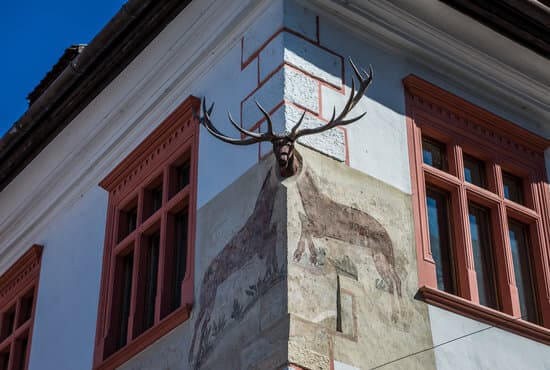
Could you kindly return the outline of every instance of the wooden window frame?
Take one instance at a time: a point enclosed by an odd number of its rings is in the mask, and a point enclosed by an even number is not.
[[[38,288],[42,251],[43,247],[40,245],[33,245],[30,249],[11,266],[0,278],[0,332],[4,332],[4,313],[15,307],[13,328],[8,336],[0,342],[0,352],[9,347],[9,357],[8,370],[20,368],[20,364],[16,364],[16,341],[25,336],[27,340],[26,352],[24,355],[24,370],[28,369],[29,365],[34,320],[36,308],[36,302],[38,294]],[[19,323],[22,309],[22,299],[32,291],[32,304],[30,308],[29,317],[23,322]]]
[[[197,111],[200,107],[200,99],[190,96],[173,112],[130,154],[101,182],[100,186],[109,192],[106,230],[94,356],[94,369],[112,369],[126,362],[162,336],[189,318],[194,296],[194,251],[195,233],[199,126],[193,115],[193,110]],[[131,298],[126,344],[110,353],[107,341],[110,333],[112,300],[115,293],[115,259],[121,255],[121,251],[130,248],[133,255]],[[164,257],[169,251],[168,245],[175,244],[168,229],[174,214],[187,207],[188,211],[187,249],[185,274],[182,281],[179,308],[167,309],[171,296],[168,292],[171,283],[168,278],[162,278],[166,275]],[[138,287],[145,279],[143,275],[146,269],[140,256],[148,232],[158,228],[160,233],[156,296],[155,301],[155,314],[153,326],[139,333],[137,327],[139,306],[135,303],[141,295]],[[184,155],[189,161],[189,183],[184,188],[175,190],[175,167]],[[145,199],[150,188],[158,185],[158,180],[162,178],[162,204],[160,209],[150,212],[146,210],[149,206]],[[124,220],[121,214],[129,205],[137,207],[137,227],[127,235],[120,235]]]
[[[404,78],[407,130],[414,216],[419,285],[419,296],[428,303],[550,345],[550,194],[543,153],[550,145],[550,140],[541,137],[442,89],[414,75]],[[438,290],[435,272],[435,264],[430,252],[426,205],[426,184],[448,191],[451,195],[453,248],[456,261],[458,294],[454,295]],[[491,225],[496,266],[496,277],[500,310],[495,310],[479,304],[468,217],[468,200],[491,210]],[[541,324],[537,325],[521,319],[519,300],[514,274],[508,231],[508,217],[529,225],[529,240],[532,249],[533,271]],[[422,162],[422,135],[426,135],[446,144],[450,171],[444,172]],[[485,162],[486,166],[487,188],[481,188],[464,180],[463,151]],[[509,172],[523,179],[524,206],[504,198],[502,171]]]

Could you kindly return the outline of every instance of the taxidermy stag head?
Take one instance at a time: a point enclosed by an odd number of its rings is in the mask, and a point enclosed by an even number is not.
[[[235,122],[230,113],[228,112],[229,122],[245,137],[240,139],[232,138],[225,135],[216,128],[211,121],[211,115],[214,105],[213,103],[208,110],[205,99],[203,97],[202,108],[202,117],[197,117],[199,123],[204,125],[207,130],[215,137],[222,141],[235,145],[248,145],[266,141],[272,142],[273,148],[273,152],[276,158],[278,165],[281,177],[289,177],[295,174],[298,170],[299,164],[294,152],[294,144],[297,139],[302,136],[315,134],[323,132],[338,126],[342,126],[350,124],[362,118],[366,112],[347,120],[345,118],[361,99],[373,79],[373,74],[372,67],[369,66],[369,71],[362,70],[362,74],[358,69],[351,59],[349,61],[354,72],[359,81],[359,88],[355,93],[355,81],[352,76],[351,91],[350,96],[346,104],[341,113],[337,116],[335,107],[330,121],[318,127],[298,130],[305,116],[306,110],[298,121],[292,128],[289,133],[277,134],[273,133],[273,123],[270,114],[257,102],[255,103],[264,116],[267,122],[267,133],[257,133],[245,129]]]

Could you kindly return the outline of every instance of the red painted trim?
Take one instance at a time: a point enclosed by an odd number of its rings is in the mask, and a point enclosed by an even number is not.
[[[503,118],[438,87],[433,84],[414,75],[409,75],[403,81],[405,88],[410,94],[419,98],[424,99],[441,108],[446,108],[461,117],[465,116],[469,118],[474,119],[475,123],[486,129],[501,134],[504,138],[502,145],[512,146],[518,149],[523,146],[539,153],[550,147],[550,140],[535,134]]]
[[[525,337],[545,344],[550,345],[550,330],[496,310],[473,303],[470,301],[462,298],[439,290],[431,287],[423,286],[419,290],[420,297],[427,303],[476,320],[483,322],[501,329],[506,330]]]
[[[3,313],[15,307],[13,329],[0,344],[0,348],[4,349],[9,346],[10,350],[9,361],[7,369],[12,370],[23,368],[28,370],[30,357],[30,351],[32,344],[32,336],[38,291],[41,259],[43,247],[35,244],[8,269],[0,278],[0,322],[3,322]],[[20,317],[22,309],[21,305],[21,301],[31,290],[33,291],[31,311],[27,320],[20,322]],[[26,337],[28,342],[24,359],[24,364],[17,363],[19,356],[15,354],[16,348],[16,341],[22,337]]]
[[[192,109],[200,109],[200,100],[194,97],[189,97],[171,114],[99,184],[109,191],[109,200],[97,325],[94,356],[94,369],[110,369],[121,365],[189,317],[194,295],[194,247],[195,239],[198,145],[198,125],[192,114]],[[110,337],[110,326],[113,319],[113,294],[116,290],[115,284],[115,264],[117,256],[128,251],[133,251],[133,268],[130,310],[126,345],[106,357],[106,342]],[[159,228],[160,234],[159,261],[154,323],[152,327],[139,334],[137,323],[142,311],[136,302],[141,295],[140,290],[142,280],[140,271],[143,266],[141,255],[143,237],[153,228]],[[181,287],[181,306],[170,313],[173,284],[167,277],[168,268],[165,260],[170,260],[168,247],[174,241],[168,230],[169,213],[178,211],[183,206],[187,206],[189,214],[186,271]],[[161,208],[153,214],[146,217],[143,204],[145,197],[144,189],[161,176],[163,180],[163,198]],[[135,230],[119,242],[119,215],[126,205],[137,200],[137,224]],[[173,195],[174,167],[183,155],[189,155],[190,164],[190,184]]]
[[[438,304],[457,312],[475,316],[474,311],[479,310],[479,317],[489,321],[487,312],[495,312],[512,318],[520,316],[520,308],[508,233],[508,217],[514,218],[529,226],[540,317],[543,327],[550,328],[550,267],[549,260],[550,204],[548,200],[548,183],[544,176],[544,150],[550,146],[550,140],[540,137],[415,76],[404,78],[408,138],[419,282],[432,301],[444,300]],[[451,223],[459,298],[436,289],[435,266],[430,254],[425,189],[426,183],[446,190],[451,194]],[[500,312],[481,307],[479,302],[468,218],[468,201],[473,201],[491,209],[492,244],[494,249]],[[449,174],[422,163],[421,134],[426,134],[446,143],[448,150]],[[463,147],[470,154],[474,154],[485,162],[488,176],[488,189],[483,189],[464,181]],[[524,178],[526,206],[517,204],[504,198],[501,167]],[[526,336],[525,332],[539,326],[529,323],[520,325],[523,329],[516,329],[518,324],[508,324],[502,327]],[[455,303],[449,303],[450,297],[454,297]],[[470,305],[458,304],[463,300]]]
[[[261,52],[270,42],[283,32],[286,32],[293,35],[298,37],[313,44],[321,47],[318,42],[307,37],[287,27],[281,27],[256,49],[256,51],[249,56],[246,61],[243,61],[244,55],[244,37],[242,38],[241,49],[241,70],[247,67]],[[335,52],[329,51],[333,54]],[[328,51],[330,49],[325,49]]]
[[[240,107],[240,122],[243,127],[243,104],[261,88],[277,73],[285,66],[318,82],[318,112],[313,111],[296,103],[284,100],[268,111],[272,114],[284,104],[293,105],[299,109],[304,110],[321,120],[326,122],[327,120],[322,117],[322,87],[324,86],[345,95],[345,72],[344,57],[336,52],[321,45],[319,33],[320,23],[319,17],[316,15],[316,40],[313,40],[303,35],[298,32],[285,27],[280,28],[273,34],[253,53],[244,62],[244,36],[241,40],[241,70],[245,69],[255,58],[257,63],[257,86],[241,100]],[[341,67],[341,84],[338,86],[323,80],[307,71],[284,60],[269,73],[265,78],[261,79],[260,55],[267,45],[283,32],[287,32],[306,41],[319,48],[339,58]],[[346,128],[340,128],[344,131],[345,149],[345,162],[349,167],[349,143]],[[247,129],[252,131],[257,130],[266,119],[262,118],[253,124]],[[258,157],[261,161],[261,145],[258,145]]]

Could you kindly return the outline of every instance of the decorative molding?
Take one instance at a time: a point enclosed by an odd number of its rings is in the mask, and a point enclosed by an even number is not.
[[[29,280],[36,278],[39,273],[40,264],[43,246],[35,244],[8,269],[0,278],[0,306],[2,306],[8,302],[28,284]]]
[[[473,131],[477,135],[483,136],[483,141],[489,141],[501,147],[505,147],[507,151],[513,151],[523,156],[527,153],[532,157],[544,160],[544,150],[550,147],[550,139],[546,139],[465,100],[414,75],[410,75],[403,80],[406,91],[412,96],[411,103],[422,109],[428,111],[431,117],[440,117],[446,121],[452,120],[454,129],[458,131]]]
[[[106,177],[98,184],[117,198],[126,195],[129,191],[133,191],[138,183],[143,182],[143,178],[162,166],[163,162],[174,152],[180,149],[191,136],[198,130],[190,125],[198,125],[192,114],[191,109],[197,109],[200,105],[200,99],[190,96],[184,103],[168,116],[164,122],[160,125],[130,154]]]
[[[483,322],[493,326],[545,344],[550,346],[550,329],[545,328],[520,319],[502,312],[477,304],[457,296],[426,286],[422,286],[418,291],[420,298],[427,303],[475,320]]]
[[[534,111],[539,119],[548,118],[550,109],[550,97],[547,92],[550,86],[542,82],[535,76],[530,76],[503,62],[499,55],[489,55],[486,50],[481,50],[458,39],[459,33],[454,36],[445,30],[437,28],[416,16],[410,9],[417,11],[423,7],[410,4],[416,4],[406,0],[390,2],[383,0],[362,1],[315,0],[308,2],[308,6],[314,8],[328,17],[384,49],[405,55],[409,58],[413,55],[417,61],[431,69],[439,71],[455,83],[471,90],[473,85],[477,95],[501,105],[505,99],[510,103],[508,108],[525,117],[527,109],[531,110],[530,117]],[[509,40],[510,47],[517,46],[516,57],[512,58],[517,65],[525,64],[525,52],[542,61],[548,61]],[[467,17],[449,7],[450,13],[436,12],[440,20],[448,17],[451,24],[459,17]],[[479,24],[480,32],[498,34]],[[401,5],[409,6],[408,10],[400,8]],[[510,56],[510,49],[502,51]],[[539,70],[545,68],[540,65]]]

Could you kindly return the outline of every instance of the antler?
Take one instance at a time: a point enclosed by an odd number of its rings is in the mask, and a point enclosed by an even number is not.
[[[196,119],[215,137],[225,142],[236,145],[248,145],[264,141],[272,141],[280,137],[273,133],[273,124],[269,113],[256,101],[257,106],[267,120],[268,132],[259,134],[245,129],[236,123],[230,113],[228,111],[228,117],[230,122],[239,132],[249,137],[245,139],[237,139],[229,137],[219,131],[211,122],[210,116],[214,106],[214,102],[207,110],[205,98],[203,98],[202,105],[203,114],[202,118],[194,114]]]
[[[200,123],[215,137],[225,142],[236,145],[248,145],[265,141],[272,141],[285,138],[293,142],[301,136],[309,135],[319,133],[336,127],[350,124],[362,118],[367,112],[363,113],[353,118],[345,120],[346,115],[354,108],[363,96],[366,90],[372,81],[373,77],[373,71],[371,65],[368,72],[364,69],[360,72],[350,57],[349,61],[355,74],[359,81],[359,89],[355,92],[355,80],[352,76],[350,97],[341,113],[336,118],[336,110],[334,107],[332,116],[329,122],[319,127],[313,128],[308,128],[298,131],[298,129],[302,123],[306,113],[305,110],[298,121],[287,135],[278,135],[273,132],[273,124],[270,114],[257,102],[255,102],[258,108],[264,116],[267,122],[267,133],[256,133],[245,129],[235,122],[229,111],[228,113],[229,121],[240,133],[247,137],[246,139],[239,139],[228,137],[217,129],[212,123],[210,117],[214,104],[212,104],[208,110],[206,107],[206,102],[204,97],[202,103],[203,117],[199,117],[195,116]]]
[[[355,93],[355,80],[352,76],[351,87],[351,94],[342,112],[336,118],[336,108],[334,108],[332,116],[329,122],[319,127],[313,128],[309,128],[297,131],[302,122],[305,115],[305,110],[301,117],[291,130],[289,136],[291,140],[295,140],[301,136],[319,133],[333,128],[337,126],[341,126],[350,124],[362,118],[367,113],[365,112],[356,117],[347,120],[343,120],[349,112],[353,109],[363,96],[366,90],[372,81],[373,77],[373,73],[372,66],[369,65],[369,71],[362,70],[363,74],[362,75],[350,57],[349,61],[355,74],[359,81],[359,89]]]

